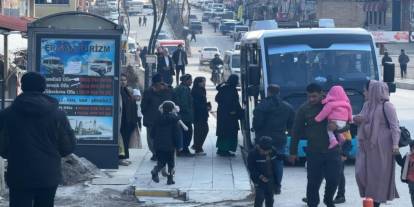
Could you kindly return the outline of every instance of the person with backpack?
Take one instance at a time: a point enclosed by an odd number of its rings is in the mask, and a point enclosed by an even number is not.
[[[272,146],[273,141],[271,137],[262,136],[258,140],[255,148],[248,153],[247,163],[248,169],[250,173],[250,177],[254,184],[255,190],[255,198],[254,207],[262,207],[264,201],[266,207],[273,207],[274,199],[273,197],[274,193],[274,182],[278,179],[275,171],[275,167],[278,161],[278,155],[276,151]]]
[[[396,161],[401,167],[401,181],[407,184],[408,186],[411,199],[412,206],[414,206],[414,140],[413,140],[409,143],[410,151],[406,154],[405,154],[403,158],[399,152],[396,157]]]

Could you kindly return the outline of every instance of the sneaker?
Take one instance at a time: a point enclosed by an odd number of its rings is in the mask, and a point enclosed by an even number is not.
[[[202,150],[196,150],[195,153],[196,156],[206,156],[207,154]]]
[[[152,178],[152,179],[155,183],[159,183],[159,177],[157,172],[156,174],[156,172],[152,170],[151,172]]]
[[[341,196],[337,196],[334,200],[333,203],[336,204],[341,204],[346,202],[346,201],[345,197]]]
[[[331,149],[335,147],[339,144],[337,140],[335,139],[331,139],[330,142],[328,149]]]
[[[119,160],[119,165],[122,166],[129,166],[130,164],[128,161],[124,160]]]
[[[302,198],[302,201],[305,203],[309,202],[308,201],[307,197],[303,197],[305,198]]]

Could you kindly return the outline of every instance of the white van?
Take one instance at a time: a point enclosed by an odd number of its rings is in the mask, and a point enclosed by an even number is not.
[[[225,52],[223,61],[224,63],[224,67],[223,76],[224,80],[227,80],[230,75],[234,74],[240,77],[240,63],[241,65],[240,56],[240,50],[231,50]]]

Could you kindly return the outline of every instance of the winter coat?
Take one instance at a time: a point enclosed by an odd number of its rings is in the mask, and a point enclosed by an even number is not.
[[[137,108],[138,108],[135,100],[131,92],[128,88],[124,87],[121,88],[122,109],[121,122],[121,126],[120,130],[123,137],[128,138],[129,138],[137,126],[138,120]]]
[[[392,58],[389,56],[384,56],[382,59],[382,65],[385,65],[386,62],[392,62]]]
[[[174,103],[180,107],[180,109],[179,113],[184,123],[193,123],[194,115],[193,102],[190,87],[183,84],[181,84],[175,88],[174,93]]]
[[[401,54],[399,57],[399,61],[400,65],[407,65],[410,60],[408,56],[405,54]]]
[[[252,180],[255,185],[262,186],[268,184],[274,183],[274,182],[277,178],[277,176],[274,170],[277,163],[282,158],[278,156],[275,150],[273,148],[269,156],[270,159],[267,162],[266,157],[266,155],[261,154],[259,148],[257,147],[255,148],[249,152],[247,159],[247,167],[249,171],[251,180]],[[264,183],[259,177],[262,175],[270,180],[269,181],[268,183]]]
[[[207,101],[206,93],[206,89],[204,88],[194,86],[191,92],[193,101],[194,117],[194,123],[205,123],[208,121],[209,113],[209,105]]]
[[[274,147],[278,148],[284,148],[287,142],[287,138],[286,131],[290,131],[292,127],[294,119],[294,111],[290,104],[282,100],[277,96],[271,96],[273,97],[268,97],[261,102],[254,110],[253,125],[256,135],[256,139],[257,139],[263,136],[268,136],[272,138]]]
[[[352,108],[350,104],[350,102],[344,90],[341,86],[333,86],[328,93],[327,96],[322,102],[324,106],[322,110],[315,118],[316,122],[320,122],[328,118],[328,120],[333,120],[352,121]]]
[[[56,187],[61,181],[61,157],[67,156],[74,151],[75,145],[75,135],[64,112],[58,109],[58,101],[52,97],[39,93],[34,92],[30,93],[25,92],[17,97],[11,106],[0,112],[0,155],[4,158],[8,160],[8,165],[6,179],[7,183],[10,188],[39,188]]]
[[[171,113],[167,113],[169,114],[163,114],[157,118],[157,119],[153,128],[152,129],[152,133],[154,136],[154,147],[156,151],[169,151],[167,152],[175,151],[179,146],[179,139],[180,139],[182,135],[181,136],[182,131],[178,123],[179,119],[177,116]]]
[[[214,100],[218,103],[217,114],[217,124],[216,135],[222,137],[233,137],[234,132],[239,130],[239,121],[243,116],[243,112],[241,106],[239,102],[239,96],[237,91],[236,86],[230,85],[226,83],[224,84],[220,84],[217,88],[218,92]]]
[[[401,167],[401,177],[400,177],[402,182],[406,183],[410,182],[407,177],[408,177],[408,171],[410,167],[414,167],[414,166],[410,166],[410,161],[409,157],[412,156],[411,152],[409,152],[403,158],[400,153],[395,157],[396,161]],[[412,162],[411,165],[413,164]],[[412,180],[411,182],[413,182]]]
[[[162,75],[164,82],[168,84],[169,85],[171,85],[173,81],[173,77],[172,77],[174,74],[173,63],[172,58],[168,56],[169,63],[167,66],[167,62],[165,60],[165,56],[161,55],[159,55],[157,61],[157,72]]]
[[[180,54],[181,52],[181,58],[182,58],[181,60],[183,65],[187,65],[188,63],[187,55],[185,51],[184,50],[180,50],[179,49],[175,50],[172,56],[172,60],[173,60],[175,65],[178,65],[179,61]]]
[[[146,89],[143,94],[141,104],[141,111],[143,115],[143,125],[147,127],[152,127],[155,122],[156,118],[160,115],[159,108],[159,107],[164,101],[168,100],[172,100],[172,98],[173,94],[171,89],[169,88],[164,89],[166,90],[159,91],[155,91],[154,87],[149,87],[151,88]]]

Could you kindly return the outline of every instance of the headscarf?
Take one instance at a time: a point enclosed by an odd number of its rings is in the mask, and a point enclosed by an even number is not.
[[[199,86],[200,83],[206,80],[205,79],[204,77],[196,77],[194,80],[192,90],[191,92],[193,97],[198,96],[206,96],[206,89],[202,87]]]
[[[389,90],[387,84],[383,82],[377,81],[370,81],[369,85],[368,96],[367,100],[364,104],[363,108],[360,114],[364,118],[363,123],[359,126],[358,135],[358,139],[364,142],[369,142],[371,146],[376,146],[378,142],[378,137],[380,136],[380,132],[381,124],[382,120],[378,118],[378,114],[383,113],[384,102],[389,101]]]
[[[230,75],[226,83],[229,85],[236,87],[238,85],[239,81],[239,77],[237,75],[233,74],[231,75]]]

